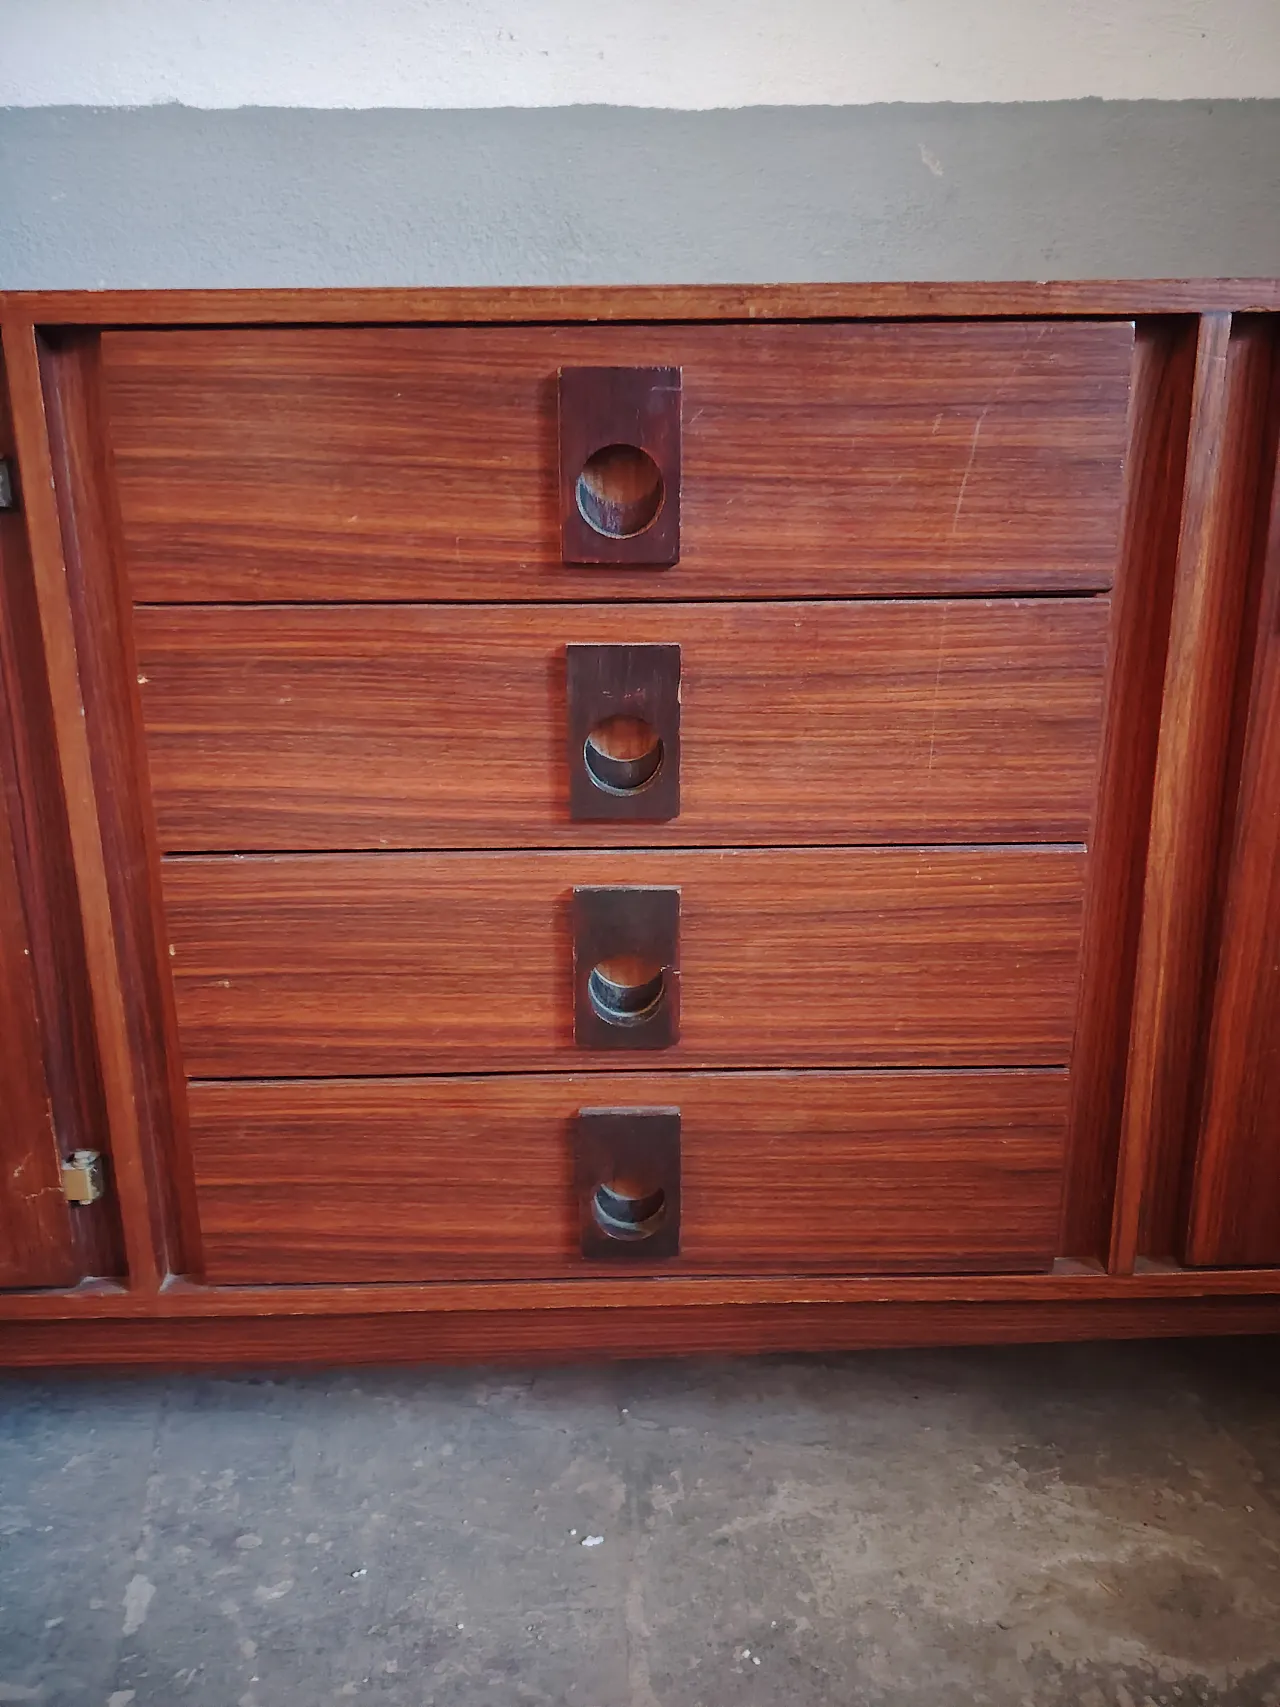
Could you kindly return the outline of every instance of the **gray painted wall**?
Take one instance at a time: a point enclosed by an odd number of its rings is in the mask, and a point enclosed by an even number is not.
[[[760,107],[699,112],[592,106],[438,111],[46,107],[0,109],[0,288],[288,286],[1157,276],[1280,275],[1280,100]]]

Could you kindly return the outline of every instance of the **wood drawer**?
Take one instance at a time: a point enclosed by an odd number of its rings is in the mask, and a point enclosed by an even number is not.
[[[160,843],[167,850],[534,846],[604,843],[1009,842],[1086,840],[1090,828],[1110,601],[1106,598],[936,602],[514,607],[461,606],[149,607],[136,611],[139,671]],[[569,816],[565,645],[623,641],[681,646],[680,816],[667,823],[573,823]]]
[[[106,332],[102,341],[109,423],[133,594],[141,601],[649,599],[1109,589],[1114,572],[1134,330],[1130,322],[986,322],[982,323],[279,329]],[[667,570],[565,567],[561,558],[556,399],[560,367],[674,365],[682,370],[683,435],[679,565]]]
[[[1044,1270],[1055,1256],[1067,1098],[1064,1072],[549,1075],[397,1081],[195,1083],[190,1087],[193,1148],[207,1279],[228,1284],[636,1273],[638,1264],[588,1262],[580,1255],[570,1124],[582,1105],[671,1106],[681,1109],[681,1255],[649,1266],[665,1272]]]
[[[660,1059],[681,1066],[1056,1065],[1068,1062],[1075,1010],[1085,854],[1077,848],[712,851],[168,857],[162,875],[186,1072],[203,1078],[654,1066],[652,1053],[584,1051],[573,1042],[570,899],[575,885],[680,886],[681,1040]]]

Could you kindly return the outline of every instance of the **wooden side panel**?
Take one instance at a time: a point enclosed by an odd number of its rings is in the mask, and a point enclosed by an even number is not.
[[[1262,473],[1271,402],[1274,331],[1267,323],[1207,315],[1201,325],[1155,785],[1111,1260],[1116,1272],[1130,1272],[1137,1255],[1169,1256],[1181,1242],[1180,1221],[1207,1029],[1206,974],[1211,972],[1215,885],[1224,811],[1230,809],[1232,711],[1243,624],[1271,486]]]
[[[1280,472],[1278,468],[1256,659],[1255,683],[1243,767],[1206,1076],[1203,1119],[1190,1216],[1186,1260],[1200,1264],[1280,1264]]]
[[[161,846],[176,851],[631,844],[1086,840],[1091,823],[1108,613],[1104,599],[948,603],[505,607],[148,607],[136,611],[139,672]],[[570,822],[565,646],[621,640],[680,644],[681,786],[679,817],[661,824]]]
[[[60,1160],[45,1076],[30,950],[4,796],[0,791],[0,1287],[71,1285],[79,1276],[73,1244],[69,1207],[61,1189]]]
[[[18,477],[14,508],[0,512],[0,817],[8,810],[12,857],[25,920],[26,959],[40,1025],[44,1088],[61,1152],[103,1147],[104,1108],[71,842],[25,511],[23,481]],[[93,1206],[79,1206],[69,1220],[77,1274],[115,1276],[124,1270],[116,1208],[109,1194]],[[0,355],[0,454],[18,469],[17,439]]]
[[[1080,1009],[1074,1052],[1062,1247],[1065,1255],[1094,1261],[1104,1259],[1109,1246],[1125,1088],[1130,1026],[1165,666],[1176,563],[1196,354],[1196,321],[1141,323],[1135,353],[1120,561],[1113,600],[1103,738],[1085,917]]]
[[[680,887],[681,1040],[661,1057],[681,1066],[1056,1065],[1068,1062],[1074,1014],[1085,854],[1060,849],[329,855],[168,858],[163,878],[186,1072],[202,1077],[406,1073],[532,1068],[653,1069],[655,1056],[574,1049],[570,894],[575,885],[676,885]]]
[[[1008,322],[981,324],[230,330],[105,333],[103,343],[125,536],[134,596],[141,601],[652,599],[1108,589],[1114,572],[1133,328],[1129,323]],[[560,366],[679,366],[684,414],[680,562],[666,571],[565,566],[561,560],[555,385]]]
[[[228,1284],[616,1274],[616,1267],[580,1256],[571,1123],[582,1106],[679,1108],[681,1116],[681,1236],[679,1257],[633,1264],[640,1271],[688,1273],[1004,1271],[1047,1268],[1054,1255],[1066,1101],[1065,1073],[997,1073],[544,1075],[428,1080],[192,1084],[192,1122],[207,1279]]]
[[[56,643],[58,692],[62,695],[58,740],[69,779],[73,842],[88,943],[88,971],[107,1095],[109,1141],[132,1281],[143,1288],[157,1288],[168,1272],[182,1272],[195,1264],[189,1176],[182,1139],[183,1089],[176,1047],[170,983],[160,964],[162,938],[157,854],[150,817],[129,618],[121,576],[119,524],[102,410],[97,334],[71,334],[52,343],[29,342],[23,349],[32,412],[24,470],[29,497],[40,491],[36,561],[45,635]]]
[[[161,1276],[136,1098],[136,1085],[110,899],[110,864],[98,816],[89,720],[81,690],[76,621],[68,558],[78,561],[80,540],[67,512],[70,539],[64,539],[59,499],[66,503],[72,482],[62,454],[55,456],[40,363],[41,349],[34,326],[3,322],[3,348],[12,405],[34,595],[49,691],[52,741],[62,798],[66,801],[67,827],[84,939],[84,964],[93,1025],[93,1041],[101,1068],[105,1143],[111,1157],[111,1176],[118,1192],[122,1239],[130,1277],[141,1289],[157,1289]],[[76,408],[81,450],[91,443],[82,409]]]

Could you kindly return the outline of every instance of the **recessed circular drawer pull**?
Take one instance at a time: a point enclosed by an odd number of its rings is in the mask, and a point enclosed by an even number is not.
[[[588,996],[597,1015],[607,1023],[619,1026],[636,1025],[650,1019],[665,998],[666,982],[664,969],[634,956],[620,956],[598,963],[590,972],[587,983]]]
[[[574,1041],[579,1048],[610,1050],[664,1049],[678,1043],[681,975],[679,957],[680,888],[647,886],[576,886],[572,903],[574,1018]]]
[[[612,1180],[598,1186],[592,1200],[592,1212],[599,1227],[610,1239],[637,1241],[652,1237],[663,1224],[666,1208],[666,1193],[660,1188],[646,1190],[631,1180]]]
[[[614,716],[603,721],[591,730],[584,745],[584,762],[594,784],[610,794],[633,794],[644,788],[656,778],[661,768],[664,754],[663,744],[653,727],[642,719],[625,716]]]
[[[655,520],[663,504],[664,484],[658,465],[648,453],[637,446],[615,442],[596,451],[585,462],[575,488],[579,512],[590,528],[602,536],[617,539],[631,538],[645,531]]]

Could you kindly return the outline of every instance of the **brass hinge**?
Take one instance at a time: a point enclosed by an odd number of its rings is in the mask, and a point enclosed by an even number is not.
[[[94,1203],[103,1195],[104,1183],[101,1153],[91,1150],[77,1150],[62,1165],[62,1183],[64,1194],[72,1205],[88,1205]]]
[[[8,459],[0,457],[0,511],[17,509],[17,491],[12,465]]]

